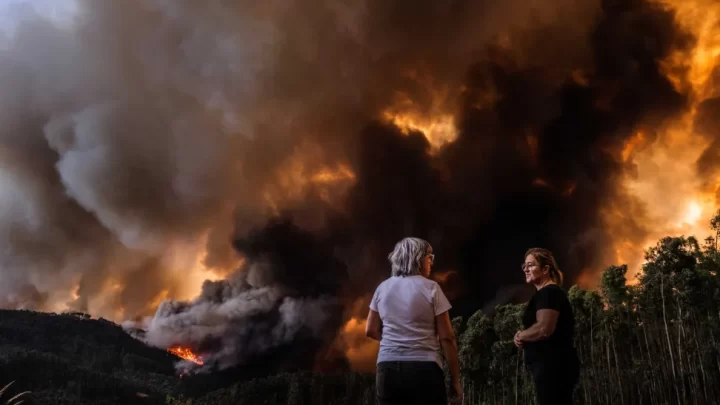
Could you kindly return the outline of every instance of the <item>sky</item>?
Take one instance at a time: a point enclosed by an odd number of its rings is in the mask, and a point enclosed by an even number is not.
[[[460,316],[514,298],[517,291],[527,291],[520,266],[526,248],[540,246],[554,251],[570,286],[584,277],[596,280],[603,267],[641,260],[643,246],[661,236],[691,231],[674,227],[678,219],[705,227],[720,181],[718,115],[713,80],[714,31],[698,30],[696,46],[686,35],[708,25],[688,19],[681,30],[672,12],[652,0],[625,2],[553,0],[552,7],[531,7],[526,0],[395,0],[278,0],[136,1],[0,0],[0,89],[0,306],[49,310],[77,309],[118,321],[155,320],[150,334],[167,344],[179,336],[195,347],[238,347],[229,359],[264,351],[269,340],[285,345],[303,325],[325,337],[366,314],[367,299],[388,273],[387,254],[402,236],[428,239],[437,255],[434,272]],[[260,332],[254,344],[236,346],[239,330]],[[228,341],[205,340],[207,331]],[[269,314],[253,327],[258,312]]]
[[[28,7],[33,8],[40,14],[60,23],[69,23],[72,17],[73,13],[77,11],[77,3],[73,0],[0,0],[0,28],[6,33],[12,33],[17,25],[15,10]]]

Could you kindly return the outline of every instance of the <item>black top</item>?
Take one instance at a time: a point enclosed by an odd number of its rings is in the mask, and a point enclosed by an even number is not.
[[[547,360],[560,363],[564,360],[571,360],[575,354],[573,342],[574,325],[575,323],[571,305],[564,290],[556,284],[550,284],[537,291],[528,304],[523,316],[523,324],[526,329],[533,325],[537,320],[536,311],[543,309],[552,309],[558,311],[559,315],[555,330],[549,338],[534,342],[525,342],[524,347],[525,361],[529,364]]]

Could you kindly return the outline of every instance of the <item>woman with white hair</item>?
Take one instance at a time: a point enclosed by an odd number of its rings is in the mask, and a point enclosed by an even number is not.
[[[366,327],[366,335],[381,342],[377,362],[376,386],[378,405],[412,404],[417,405],[448,405],[441,357],[438,351],[442,348],[451,374],[453,403],[462,403],[463,394],[460,382],[457,343],[448,312],[451,305],[438,284],[428,278],[434,259],[433,249],[427,241],[417,238],[404,238],[396,244],[394,250],[388,257],[392,269],[391,276],[377,287],[371,302]]]

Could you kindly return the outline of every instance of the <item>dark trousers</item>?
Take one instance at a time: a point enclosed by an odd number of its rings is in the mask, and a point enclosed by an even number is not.
[[[396,361],[390,362],[380,362],[377,366],[376,383],[377,405],[447,405],[447,397],[443,371],[436,362]]]
[[[579,377],[579,363],[574,359],[564,362],[557,359],[551,359],[546,361],[541,361],[528,365],[534,380],[538,405],[569,405],[573,404],[573,393]]]

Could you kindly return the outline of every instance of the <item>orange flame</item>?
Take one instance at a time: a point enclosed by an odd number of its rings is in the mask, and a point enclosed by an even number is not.
[[[432,76],[414,70],[407,72],[406,77],[416,86],[413,94],[400,90],[395,92],[393,101],[384,110],[378,118],[399,128],[404,135],[408,135],[412,132],[421,132],[430,145],[430,154],[435,154],[446,145],[454,142],[458,136],[454,111],[457,98],[463,92],[463,88],[449,85],[443,85],[434,80]]]
[[[644,132],[639,131],[626,142],[624,147],[622,151],[622,162],[628,162],[640,146],[642,146],[646,140]]]
[[[639,129],[624,145],[617,159],[632,169],[623,181],[623,187],[633,203],[623,207],[612,202],[606,208],[604,218],[614,239],[613,243],[614,257],[608,257],[602,265],[617,264],[629,264],[628,280],[632,279],[644,261],[643,250],[651,246],[660,238],[666,236],[692,235],[701,240],[708,234],[707,223],[710,217],[720,206],[720,201],[716,196],[720,179],[704,179],[699,176],[694,166],[712,140],[695,132],[694,123],[699,105],[709,98],[716,97],[720,91],[720,87],[712,74],[720,64],[720,4],[715,0],[655,0],[655,2],[672,11],[679,26],[694,36],[692,49],[683,48],[670,55],[662,64],[664,74],[679,92],[688,95],[690,101],[688,111],[658,129],[654,137]],[[637,228],[632,221],[637,218],[644,218]]]
[[[700,101],[713,95],[714,88],[711,78],[720,58],[720,26],[717,22],[720,18],[720,3],[714,0],[656,0],[661,4],[673,10],[681,27],[692,33],[696,41],[696,45],[689,54],[685,51],[680,51],[670,57],[664,64],[667,76],[679,91],[692,92],[696,100]]]
[[[306,143],[300,147],[277,169],[274,180],[266,185],[263,196],[268,208],[276,213],[289,206],[303,199],[308,192],[312,192],[328,204],[335,205],[340,201],[350,185],[355,182],[356,176],[347,162],[336,162],[332,164],[323,163],[326,157],[318,144]]]
[[[360,372],[371,372],[375,370],[375,362],[379,348],[379,342],[365,337],[366,320],[360,317],[353,317],[344,325],[341,331],[340,337],[346,346],[345,354],[353,369]]]
[[[403,114],[384,112],[384,118],[391,122],[399,128],[406,135],[413,131],[419,131],[426,137],[434,152],[446,144],[451,143],[456,139],[458,135],[455,126],[454,116],[447,114],[440,115],[431,119],[426,119],[410,114]]]
[[[167,351],[185,360],[190,361],[194,363],[199,365],[203,365],[202,358],[198,355],[192,352],[192,350],[186,347],[178,346],[174,346],[167,349]]]

